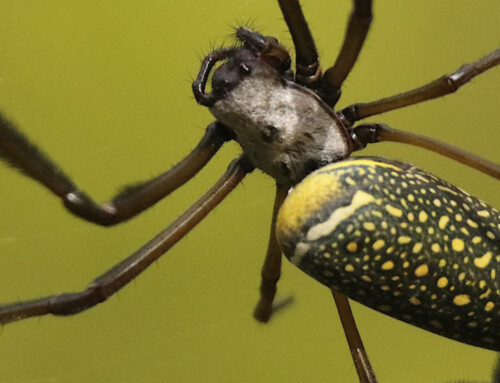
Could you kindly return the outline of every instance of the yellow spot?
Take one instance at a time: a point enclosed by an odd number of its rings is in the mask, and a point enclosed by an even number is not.
[[[409,194],[407,197],[407,198],[410,202],[414,202],[415,200],[415,198],[413,194]]]
[[[388,285],[383,285],[379,288],[382,288],[380,289],[384,291],[388,291],[390,290],[390,286]]]
[[[494,234],[490,231],[487,231],[486,236],[487,234],[487,237],[494,240],[496,238]]]
[[[456,295],[453,299],[453,303],[458,306],[463,306],[469,304],[471,301],[470,296],[466,294],[458,294],[460,295]]]
[[[439,221],[438,225],[441,230],[445,229],[445,228],[449,221],[449,217],[447,216],[442,216]]]
[[[489,312],[490,311],[494,308],[495,305],[494,302],[493,302],[490,301],[486,303],[484,307],[485,311]]]
[[[331,258],[331,254],[327,252],[326,251],[323,255],[325,258],[330,259]]]
[[[460,238],[456,238],[452,240],[452,247],[454,251],[459,252],[463,251],[465,246],[463,240],[459,239]]]
[[[355,269],[353,265],[351,264],[347,264],[345,267],[345,271],[350,272],[351,272],[355,271]]]
[[[368,231],[374,231],[375,229],[375,225],[371,222],[364,222],[363,225],[364,229]]]
[[[446,261],[445,259],[441,259],[438,264],[438,266],[442,268],[443,267],[446,265]]]
[[[443,288],[447,286],[448,284],[448,279],[445,277],[441,277],[437,282],[437,286],[441,288]]]
[[[420,305],[421,303],[421,302],[418,298],[414,297],[412,297],[409,299],[410,303],[412,303],[414,305]]]
[[[455,217],[456,221],[461,222],[463,218],[461,214],[456,214]]]
[[[394,267],[394,263],[391,261],[386,261],[383,265],[382,263],[381,269],[384,270],[392,270]]]
[[[381,239],[378,240],[373,243],[372,248],[377,251],[378,250],[385,246],[385,241]]]
[[[467,228],[463,227],[459,229],[461,230],[460,231],[466,235],[470,235],[470,234]]]
[[[470,219],[467,219],[467,224],[472,227],[474,228],[478,228],[478,224],[474,221]]]
[[[410,242],[411,242],[411,238],[407,236],[401,236],[399,237],[398,238],[398,243],[401,244],[406,244]]]
[[[458,194],[453,190],[447,187],[446,187],[439,185],[438,184],[437,188],[442,191],[445,191],[451,194],[456,195]]]
[[[422,181],[427,183],[428,181],[428,179],[424,177],[419,174],[417,174],[414,176]]]
[[[492,252],[488,252],[479,258],[475,258],[474,261],[474,265],[479,268],[483,268],[487,267],[490,262],[492,258]]]
[[[372,282],[372,280],[369,276],[365,275],[362,275],[361,277],[364,281],[368,282]]]
[[[360,190],[358,190],[353,197],[350,205],[338,208],[334,211],[326,221],[317,224],[309,229],[307,236],[308,241],[314,241],[333,232],[339,224],[351,216],[360,208],[375,201],[375,199],[372,195]],[[288,197],[284,202],[288,201],[290,197]]]
[[[397,217],[401,217],[403,213],[402,210],[391,205],[386,205],[385,208],[389,214],[390,214]]]
[[[349,184],[350,185],[355,186],[356,184],[356,182],[350,177],[346,177],[345,180],[345,182]]]
[[[496,277],[496,270],[494,269],[492,269],[490,274],[492,279],[495,279]]]
[[[478,215],[482,217],[486,218],[490,216],[490,213],[486,210],[481,210],[483,211],[478,211],[477,214]]]
[[[403,268],[408,268],[410,265],[411,264],[407,261],[406,260],[403,264]]]
[[[358,246],[356,242],[352,242],[348,243],[346,247],[349,252],[356,252],[358,248]]]
[[[465,272],[463,272],[458,275],[458,279],[459,281],[463,281],[464,280],[466,275]]]
[[[419,216],[419,221],[422,222],[426,222],[428,218],[428,216],[426,212],[424,211],[420,211]]]
[[[423,244],[419,242],[415,244],[412,250],[413,253],[416,254],[420,252],[423,247]]]
[[[486,282],[485,280],[481,280],[479,283],[479,287],[482,289],[486,286]]]
[[[478,236],[475,236],[472,240],[473,244],[479,244],[482,240],[482,238]]]
[[[438,199],[434,199],[433,202],[436,207],[440,207],[441,205],[441,201]]]
[[[414,273],[416,277],[422,277],[428,274],[429,273],[429,269],[427,264],[422,264],[416,268]]]
[[[431,246],[431,250],[436,253],[439,253],[441,250],[441,248],[439,244],[437,243],[433,243]]]
[[[487,291],[485,293],[481,294],[479,298],[482,299],[487,298],[491,293],[491,289],[487,289]]]

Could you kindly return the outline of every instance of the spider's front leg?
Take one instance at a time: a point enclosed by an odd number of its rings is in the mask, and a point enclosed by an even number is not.
[[[354,0],[353,5],[342,47],[333,66],[327,69],[323,75],[314,41],[298,0],[279,0],[279,4],[293,39],[296,53],[296,81],[300,84],[317,91],[321,98],[331,107],[335,106],[341,95],[341,86],[355,65],[369,31],[372,20],[372,0]]]
[[[133,185],[123,187],[121,191],[107,203],[97,204],[76,186],[72,180],[64,173],[62,169],[47,156],[6,118],[0,114],[0,160],[5,160],[8,164],[41,183],[63,201],[65,207],[74,214],[88,221],[105,226],[117,224],[131,218],[150,207],[181,186],[195,175],[215,154],[220,148],[224,142],[232,138],[232,134],[221,123],[213,123],[208,126],[205,134],[197,146],[190,154],[168,171],[150,180]]]

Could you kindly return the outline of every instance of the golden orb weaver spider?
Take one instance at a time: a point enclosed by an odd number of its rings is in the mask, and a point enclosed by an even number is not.
[[[443,70],[445,71],[449,71],[450,70],[449,65],[448,67]],[[436,75],[438,75],[442,73],[442,72],[436,72]],[[455,65],[455,62],[451,62],[451,65]],[[55,286],[55,289],[56,287],[59,291],[59,286]],[[471,57],[471,59],[474,59],[474,57]],[[428,78],[427,76],[426,78]],[[339,21],[339,23],[340,23],[340,22]],[[342,25],[342,27],[343,27],[343,26]],[[476,56],[477,56],[477,55],[476,54]],[[454,68],[454,67],[453,66],[453,68]],[[444,73],[445,72],[443,72],[443,73]],[[19,292],[19,294],[20,294],[20,293]],[[16,295],[17,295],[17,294],[16,293]],[[4,298],[4,300],[5,300],[5,299]]]

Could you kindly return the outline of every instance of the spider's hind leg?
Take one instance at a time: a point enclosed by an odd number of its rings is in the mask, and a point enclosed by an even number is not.
[[[261,274],[260,299],[254,311],[254,318],[261,322],[267,322],[270,318],[273,312],[291,302],[290,297],[277,305],[272,305],[277,291],[277,283],[280,277],[281,271],[282,252],[276,236],[276,220],[278,212],[287,194],[289,188],[282,185],[276,185],[276,193],[273,211],[270,234],[268,246],[266,255]]]

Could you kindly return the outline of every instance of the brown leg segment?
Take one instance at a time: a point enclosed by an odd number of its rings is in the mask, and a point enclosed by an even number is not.
[[[124,221],[138,214],[151,206],[181,186],[195,175],[215,154],[220,148],[224,142],[230,139],[231,135],[221,123],[214,123],[208,126],[205,135],[194,150],[185,158],[171,169],[157,177],[133,186],[124,187],[122,192],[118,193],[111,201],[101,204],[97,204],[78,188],[68,176],[10,122],[0,114],[0,160],[3,159],[26,175],[36,180],[62,199],[66,208],[74,214],[88,221],[105,226],[113,225]]]
[[[48,314],[59,315],[70,315],[90,308],[104,301],[130,282],[187,234],[193,228],[238,185],[248,172],[254,169],[244,157],[232,162],[227,171],[211,189],[183,214],[178,218],[167,228],[134,253],[93,281],[85,290],[75,293],[69,293],[51,296],[35,300],[18,302],[9,304],[0,305],[0,324],[6,323],[30,317],[39,316]]]
[[[282,204],[286,197],[289,188],[281,185],[276,185],[276,192],[273,210],[269,241],[266,255],[261,274],[260,299],[254,311],[254,318],[261,322],[267,322],[271,317],[273,310],[273,303],[277,290],[277,283],[280,277],[281,271],[282,252],[276,237],[276,230],[275,230],[277,214]]]
[[[316,47],[312,35],[305,18],[298,0],[279,0],[279,4],[284,17],[287,24],[294,43],[296,56],[296,81],[300,84],[313,89],[317,88],[321,75],[321,70]]]
[[[425,85],[409,91],[368,103],[364,103],[354,104],[343,109],[340,113],[351,126],[355,122],[368,117],[436,98],[455,92],[474,77],[495,66],[500,65],[500,49],[497,49],[488,55],[472,63],[464,65],[450,75],[446,75]]]
[[[360,148],[364,148],[367,144],[386,141],[389,142],[398,142],[423,148],[440,154],[476,169],[497,179],[500,179],[500,165],[494,163],[444,142],[413,133],[394,129],[384,124],[363,124],[351,129],[353,138]]]
[[[343,295],[333,290],[331,290],[334,299],[337,306],[337,308],[351,353],[360,381],[360,383],[377,383],[376,377],[365,350],[359,333],[352,313],[348,299]]]
[[[326,70],[321,80],[321,84],[318,93],[332,108],[337,102],[340,97],[342,84],[349,74],[356,62],[369,30],[372,19],[372,0],[354,0],[354,7],[349,19],[347,29],[342,47],[334,65]]]

